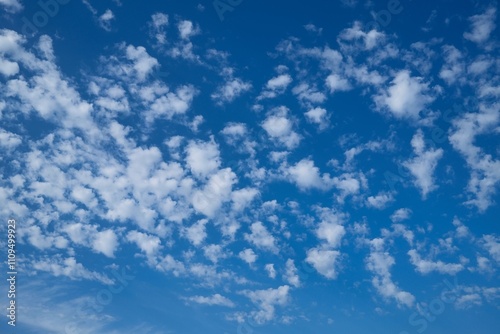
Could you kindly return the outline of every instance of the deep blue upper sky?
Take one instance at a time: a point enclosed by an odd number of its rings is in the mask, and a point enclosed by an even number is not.
[[[499,205],[500,64],[497,1],[374,1],[352,0],[270,1],[255,0],[177,1],[63,0],[0,0],[0,189],[1,247],[7,255],[7,219],[17,220],[18,306],[16,328],[0,322],[1,333],[333,333],[498,333],[500,290],[498,275],[500,260]],[[0,280],[0,301],[4,311],[8,304],[6,280]]]

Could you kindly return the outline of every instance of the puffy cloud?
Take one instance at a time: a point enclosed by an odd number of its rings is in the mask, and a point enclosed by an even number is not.
[[[238,256],[244,261],[250,265],[252,265],[257,260],[257,256],[252,249],[248,248],[244,250],[240,252],[239,252]]]
[[[331,74],[326,78],[325,83],[328,88],[329,88],[331,94],[337,91],[347,91],[351,89],[352,88],[347,79],[340,76],[341,75],[335,74]]]
[[[42,259],[33,261],[31,265],[35,270],[48,272],[57,277],[64,276],[74,280],[80,280],[84,279],[97,281],[108,285],[114,282],[106,276],[96,272],[91,271],[87,269],[73,257],[64,258],[59,255],[50,258],[46,257]]]
[[[204,241],[207,236],[206,229],[205,225],[208,223],[208,219],[202,219],[192,225],[191,226],[184,229],[183,233],[185,236],[193,245],[198,246]]]
[[[289,119],[287,115],[288,111],[284,106],[275,110],[276,112],[268,116],[261,125],[267,133],[271,139],[275,140],[289,149],[293,149],[299,145],[301,138],[302,137],[293,130],[293,123],[291,119]]]
[[[329,179],[328,175],[320,176],[319,172],[319,168],[315,166],[313,161],[308,159],[303,159],[296,164],[292,166],[288,167],[287,172],[291,181],[293,181],[300,189],[305,190],[316,188],[319,189],[328,189],[328,183],[323,182]]]
[[[422,78],[418,77],[411,77],[409,70],[403,70],[398,72],[392,82],[392,84],[387,90],[374,97],[376,103],[379,109],[387,108],[390,113],[397,118],[401,118],[418,119],[420,112],[426,108],[435,98],[429,94],[429,84],[424,82]]]
[[[299,287],[301,284],[300,279],[298,275],[298,271],[292,259],[288,259],[286,263],[285,274],[284,272],[283,278],[286,282],[295,287]]]
[[[481,147],[475,145],[475,138],[479,135],[491,134],[494,130],[500,121],[500,114],[496,105],[489,107],[481,104],[479,107],[479,112],[474,113],[470,112],[463,114],[453,121],[453,127],[448,138],[454,149],[458,151],[465,159],[469,168],[471,169],[471,175],[467,187],[468,192],[475,197],[466,202],[475,206],[481,211],[484,211],[494,203],[493,197],[496,192],[496,187],[500,179],[500,160],[494,158],[489,154],[485,153]]]
[[[320,104],[324,102],[327,98],[324,93],[319,91],[315,86],[311,86],[306,83],[301,83],[292,89],[292,91],[298,98],[300,102],[308,106],[312,103],[316,104]]]
[[[390,269],[395,264],[395,260],[388,252],[384,250],[384,239],[377,238],[370,241],[370,254],[366,260],[366,268],[375,274],[372,279],[372,283],[375,288],[383,297],[395,299],[399,305],[403,305],[410,307],[414,304],[415,300],[414,296],[408,292],[402,290],[392,281]]]
[[[316,236],[321,240],[325,240],[329,247],[338,248],[341,244],[342,239],[345,234],[345,229],[342,223],[342,217],[337,214],[327,214],[329,215],[324,215],[323,219],[318,226],[316,230]]]
[[[116,18],[115,17],[113,13],[110,9],[107,9],[98,19],[99,25],[105,30],[110,31],[111,29],[111,21]]]
[[[351,28],[344,29],[339,35],[338,38],[339,44],[341,44],[344,49],[359,48],[365,50],[369,50],[373,49],[379,45],[385,38],[384,34],[374,29],[367,32],[363,32],[360,21],[356,21]],[[355,42],[361,40],[361,44],[354,44],[355,46],[352,46]]]
[[[257,99],[273,98],[285,92],[287,88],[293,80],[289,74],[282,74],[268,80],[262,92]]]
[[[445,263],[441,261],[434,262],[429,260],[422,259],[418,253],[415,249],[411,249],[408,253],[411,262],[416,268],[416,270],[422,274],[427,274],[434,271],[444,274],[454,275],[459,272],[463,270],[464,268],[462,264],[457,264]]]
[[[7,131],[1,128],[0,129],[0,147],[2,147],[7,150],[11,150],[15,148],[21,144],[22,142],[22,137],[16,134]]]
[[[487,235],[483,236],[483,246],[489,253],[492,258],[496,261],[500,263],[500,238],[497,237],[493,235]]]
[[[389,203],[395,200],[391,193],[380,193],[374,196],[369,196],[366,201],[366,205],[369,207],[375,208],[381,210],[379,209],[384,209],[387,205]]]
[[[232,172],[230,168],[226,168],[217,172],[217,173],[210,176],[208,182],[202,190],[197,190],[193,193],[192,200],[192,204],[195,210],[211,218],[220,208],[223,204],[231,199],[232,187],[236,182],[236,175]]]
[[[199,304],[213,306],[217,306],[234,307],[235,305],[232,301],[225,297],[219,294],[215,294],[211,296],[194,296],[186,298],[186,300]]]
[[[116,234],[113,230],[109,229],[97,233],[93,242],[93,248],[96,252],[100,252],[108,257],[114,257],[114,253],[118,245],[118,238]]]
[[[397,210],[396,210],[390,217],[393,222],[396,223],[409,219],[412,213],[412,210],[407,208],[402,208]]]
[[[151,16],[151,22],[149,23],[152,31],[150,33],[151,37],[154,38],[159,45],[163,45],[167,43],[167,38],[166,33],[164,27],[168,26],[169,22],[169,16],[163,13],[156,13]]]
[[[477,44],[481,44],[487,41],[494,30],[495,30],[496,26],[495,22],[496,18],[496,7],[490,7],[482,14],[475,15],[469,18],[469,21],[471,25],[471,31],[463,34],[464,38],[473,42]]]
[[[238,78],[231,78],[216,90],[211,96],[211,97],[217,104],[221,105],[225,103],[231,102],[244,93],[250,90],[252,86],[249,82],[246,82]]]
[[[251,233],[245,233],[245,240],[254,244],[258,248],[276,253],[279,251],[276,245],[276,241],[272,234],[266,229],[262,222],[254,222],[250,227]]]
[[[195,27],[194,25],[191,21],[187,20],[182,20],[178,23],[177,27],[181,38],[186,40],[193,36],[194,36],[200,33],[200,32],[199,28]]]
[[[438,188],[436,187],[433,175],[439,161],[443,154],[443,149],[430,149],[426,150],[424,138],[422,131],[419,129],[412,139],[411,144],[416,157],[409,160],[403,163],[403,166],[407,168],[414,177],[414,183],[420,190],[422,198],[426,198],[428,193]]]
[[[326,129],[329,125],[329,117],[326,109],[318,107],[316,108],[310,109],[309,111],[304,114],[309,122],[317,124],[320,130],[322,130]]]
[[[337,267],[337,263],[340,256],[340,252],[335,250],[329,250],[317,248],[313,248],[307,251],[306,263],[307,262],[310,264],[322,275],[328,279],[336,279],[338,274]]]
[[[265,290],[248,291],[248,290],[242,292],[245,296],[249,298],[252,302],[258,306],[259,310],[251,313],[253,317],[257,323],[262,324],[272,320],[275,316],[275,310],[276,306],[284,306],[288,304],[289,298],[289,292],[290,288],[287,284],[274,289],[270,288]]]
[[[4,9],[6,11],[10,13],[15,13],[20,12],[23,8],[23,6],[20,0],[0,0],[0,7],[1,5]]]
[[[212,140],[208,142],[195,141],[191,141],[186,148],[186,162],[193,175],[199,178],[205,178],[217,170],[220,165],[220,153],[217,145],[212,138]]]
[[[135,231],[128,232],[126,237],[128,241],[135,243],[139,249],[144,252],[147,256],[151,256],[156,254],[161,248],[161,240],[156,236],[151,235],[144,233]]]
[[[265,269],[268,274],[269,277],[273,279],[276,277],[276,271],[274,267],[274,264],[270,263],[265,265]]]

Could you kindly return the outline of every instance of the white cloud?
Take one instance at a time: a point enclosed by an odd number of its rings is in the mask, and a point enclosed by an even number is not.
[[[415,249],[411,249],[408,253],[411,263],[415,266],[417,271],[422,274],[427,274],[434,271],[438,272],[442,274],[455,275],[460,271],[464,270],[464,266],[461,264],[456,264],[446,263],[439,261],[434,262],[429,260],[422,259],[418,253]]]
[[[116,18],[115,17],[113,13],[110,9],[107,9],[98,19],[99,24],[104,30],[109,31],[111,30],[111,21]]]
[[[194,26],[194,25],[191,21],[187,20],[183,20],[179,22],[177,27],[181,38],[186,40],[193,36],[194,36],[200,33],[200,29],[199,28]]]
[[[110,229],[96,233],[93,243],[93,248],[96,252],[100,252],[108,257],[114,257],[114,253],[118,246],[118,238],[114,231]]]
[[[463,74],[465,71],[465,66],[462,61],[462,55],[460,51],[453,46],[447,45],[443,47],[445,62],[439,74],[439,77],[444,80],[450,85],[454,83],[458,80],[462,78]]]
[[[16,134],[7,131],[1,128],[0,129],[0,147],[1,147],[7,150],[11,150],[15,148],[21,144],[22,142],[22,137]]]
[[[0,74],[4,75],[5,77],[9,77],[15,75],[19,72],[19,67],[18,63],[3,59],[0,59]]]
[[[306,117],[309,122],[317,124],[320,130],[322,130],[326,129],[329,125],[329,116],[326,109],[318,107],[311,109],[307,112],[305,114]]]
[[[326,78],[325,82],[327,87],[330,89],[330,93],[333,93],[337,91],[347,91],[353,88],[350,85],[348,80],[345,78],[343,78],[337,74],[331,74]]]
[[[242,292],[245,296],[249,298],[252,302],[258,306],[259,310],[251,313],[253,317],[257,323],[262,324],[272,320],[275,316],[275,310],[276,306],[284,306],[288,303],[289,299],[289,292],[290,288],[288,285],[284,285],[277,288],[273,289],[250,291],[247,290]]]
[[[469,168],[471,169],[471,175],[468,184],[467,191],[475,197],[466,202],[477,207],[479,211],[483,212],[494,203],[493,197],[496,192],[496,187],[500,180],[500,160],[494,159],[491,155],[484,152],[483,149],[475,145],[475,138],[479,135],[485,135],[495,131],[496,126],[500,121],[500,114],[496,105],[490,107],[480,104],[478,113],[468,112],[453,120],[453,127],[448,138],[454,149],[458,151],[465,159]]]
[[[341,44],[344,49],[360,48],[364,50],[369,50],[373,49],[378,46],[381,42],[385,40],[385,35],[377,30],[373,29],[367,32],[363,32],[360,21],[356,21],[351,28],[344,29],[339,35],[338,38],[339,44]],[[353,42],[357,41],[362,40],[362,44],[353,46]],[[347,43],[343,42],[347,40]]]
[[[257,256],[252,249],[249,248],[239,252],[238,256],[244,261],[250,265],[252,265],[257,260]]]
[[[207,305],[212,306],[217,306],[234,307],[235,305],[232,301],[225,297],[219,294],[215,294],[211,296],[194,296],[186,298],[189,301],[199,304]]]
[[[403,70],[398,72],[392,82],[392,85],[388,88],[386,92],[382,92],[378,95],[374,97],[376,103],[379,109],[387,108],[390,113],[397,118],[419,119],[420,112],[426,108],[436,98],[429,94],[429,84],[424,82],[421,77],[411,77],[409,70]]]
[[[377,238],[370,241],[370,254],[366,260],[366,268],[375,274],[372,280],[372,284],[381,295],[386,298],[392,298],[396,300],[399,305],[403,305],[410,307],[415,303],[415,297],[411,294],[402,290],[392,281],[390,269],[395,263],[394,259],[388,252],[384,250],[384,239]]]
[[[473,42],[477,44],[481,44],[487,41],[492,33],[496,27],[495,21],[496,21],[496,7],[491,7],[484,12],[486,13],[475,15],[469,18],[469,21],[471,25],[471,31],[463,34],[464,38]]]
[[[310,264],[322,275],[328,279],[336,279],[338,274],[337,267],[337,263],[340,256],[340,252],[335,250],[328,250],[316,248],[313,248],[307,251],[306,263],[307,262]]]
[[[284,93],[289,85],[293,81],[292,77],[288,74],[282,74],[268,80],[265,87],[260,95],[259,94],[258,100],[268,98],[274,98],[279,95]]]
[[[163,13],[156,13],[151,16],[151,20],[150,25],[152,29],[151,34],[152,38],[154,38],[159,45],[163,45],[167,43],[167,38],[166,33],[164,27],[168,26],[169,22],[169,16]]]
[[[262,222],[254,222],[250,227],[251,234],[245,233],[245,240],[252,243],[258,248],[272,252],[277,254],[278,250],[276,245],[276,241],[272,234],[271,235]]]
[[[215,100],[216,104],[222,105],[222,104],[231,102],[244,93],[250,90],[253,86],[248,82],[246,82],[238,78],[230,78],[211,95],[211,99]]]
[[[267,272],[269,277],[273,279],[276,278],[276,271],[274,267],[274,264],[270,263],[265,265],[265,269]]]
[[[297,95],[300,102],[307,106],[309,106],[311,103],[316,104],[320,104],[324,102],[327,98],[324,93],[319,91],[315,86],[311,86],[306,83],[301,83],[292,89],[293,94]]]
[[[205,225],[208,223],[208,219],[201,219],[189,227],[185,228],[184,229],[183,233],[185,236],[193,245],[198,246],[204,241],[207,236],[206,229]]]
[[[407,208],[402,208],[397,210],[396,210],[390,217],[393,222],[396,223],[409,219],[412,213],[412,210]]]
[[[295,287],[299,287],[301,284],[300,279],[298,275],[298,271],[292,259],[288,259],[286,263],[285,274],[284,272],[283,278],[286,282]]]
[[[20,12],[23,8],[23,6],[20,0],[0,0],[0,6],[4,7],[4,10],[10,13],[15,13]]]
[[[36,270],[48,272],[57,277],[61,276],[65,276],[73,280],[80,280],[84,279],[97,281],[108,285],[114,282],[106,276],[99,273],[90,271],[87,269],[73,257],[64,258],[58,255],[49,258],[47,257],[40,260],[36,260],[31,263],[31,266]]]
[[[342,223],[342,218],[338,215],[333,214],[323,217],[326,218],[321,221],[316,230],[316,236],[321,240],[326,241],[329,247],[338,248],[341,244],[342,239],[345,234],[345,229]]]
[[[328,182],[324,182],[330,178],[327,174],[321,177],[319,172],[319,168],[315,166],[313,161],[308,159],[303,159],[294,165],[289,167],[286,171],[289,176],[290,180],[296,184],[301,190],[306,190],[315,188],[320,189],[328,189]]]
[[[419,129],[412,139],[411,144],[416,157],[410,159],[403,163],[403,166],[407,168],[414,177],[414,183],[420,190],[423,199],[425,199],[429,193],[437,188],[433,175],[439,161],[443,154],[443,149],[429,149],[426,151],[426,147],[422,131]]]
[[[287,117],[288,109],[285,107],[281,107],[275,110],[276,112],[268,116],[261,125],[270,137],[275,140],[289,149],[295,149],[299,144],[302,137],[293,130],[293,122]]]
[[[378,209],[380,210],[386,208],[387,204],[395,200],[391,193],[387,193],[383,192],[381,193],[380,193],[375,196],[369,196],[366,201],[366,205],[373,208]]]
[[[492,258],[499,263],[500,263],[500,238],[497,237],[493,235],[487,235],[483,236],[484,247],[489,253]]]
[[[225,168],[210,176],[208,182],[202,190],[198,190],[193,193],[192,200],[192,204],[195,210],[211,218],[220,208],[223,204],[231,199],[232,186],[237,182],[236,174],[232,172],[230,168]]]
[[[220,154],[218,146],[213,139],[209,142],[195,141],[190,141],[186,149],[186,162],[193,175],[199,178],[205,178],[210,175],[219,168],[220,164]]]
[[[161,239],[156,236],[151,235],[144,233],[136,231],[129,231],[126,236],[128,241],[133,242],[148,256],[156,255],[161,248]]]

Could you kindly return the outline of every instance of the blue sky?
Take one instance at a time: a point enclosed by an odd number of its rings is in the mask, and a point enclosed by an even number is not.
[[[2,333],[354,333],[498,333],[500,301],[499,270],[500,259],[499,202],[500,67],[497,1],[366,1],[360,0],[306,1],[189,1],[51,0],[44,1],[0,0],[0,158],[1,248],[7,257],[7,219],[17,220],[17,327],[0,322]],[[4,311],[8,303],[6,282],[0,279],[0,302]]]

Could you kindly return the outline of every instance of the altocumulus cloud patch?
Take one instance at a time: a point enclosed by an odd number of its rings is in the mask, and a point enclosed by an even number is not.
[[[326,333],[336,332],[417,333],[467,332],[470,324],[483,333],[494,333],[498,327],[500,238],[498,225],[500,167],[498,137],[500,133],[498,3],[480,2],[457,4],[389,0],[385,3],[364,3],[360,1],[300,2],[228,1],[142,4],[134,1],[49,0],[37,2],[2,0],[0,4],[3,19],[0,34],[0,211],[4,265],[0,299],[5,315],[0,327],[14,333]]]

